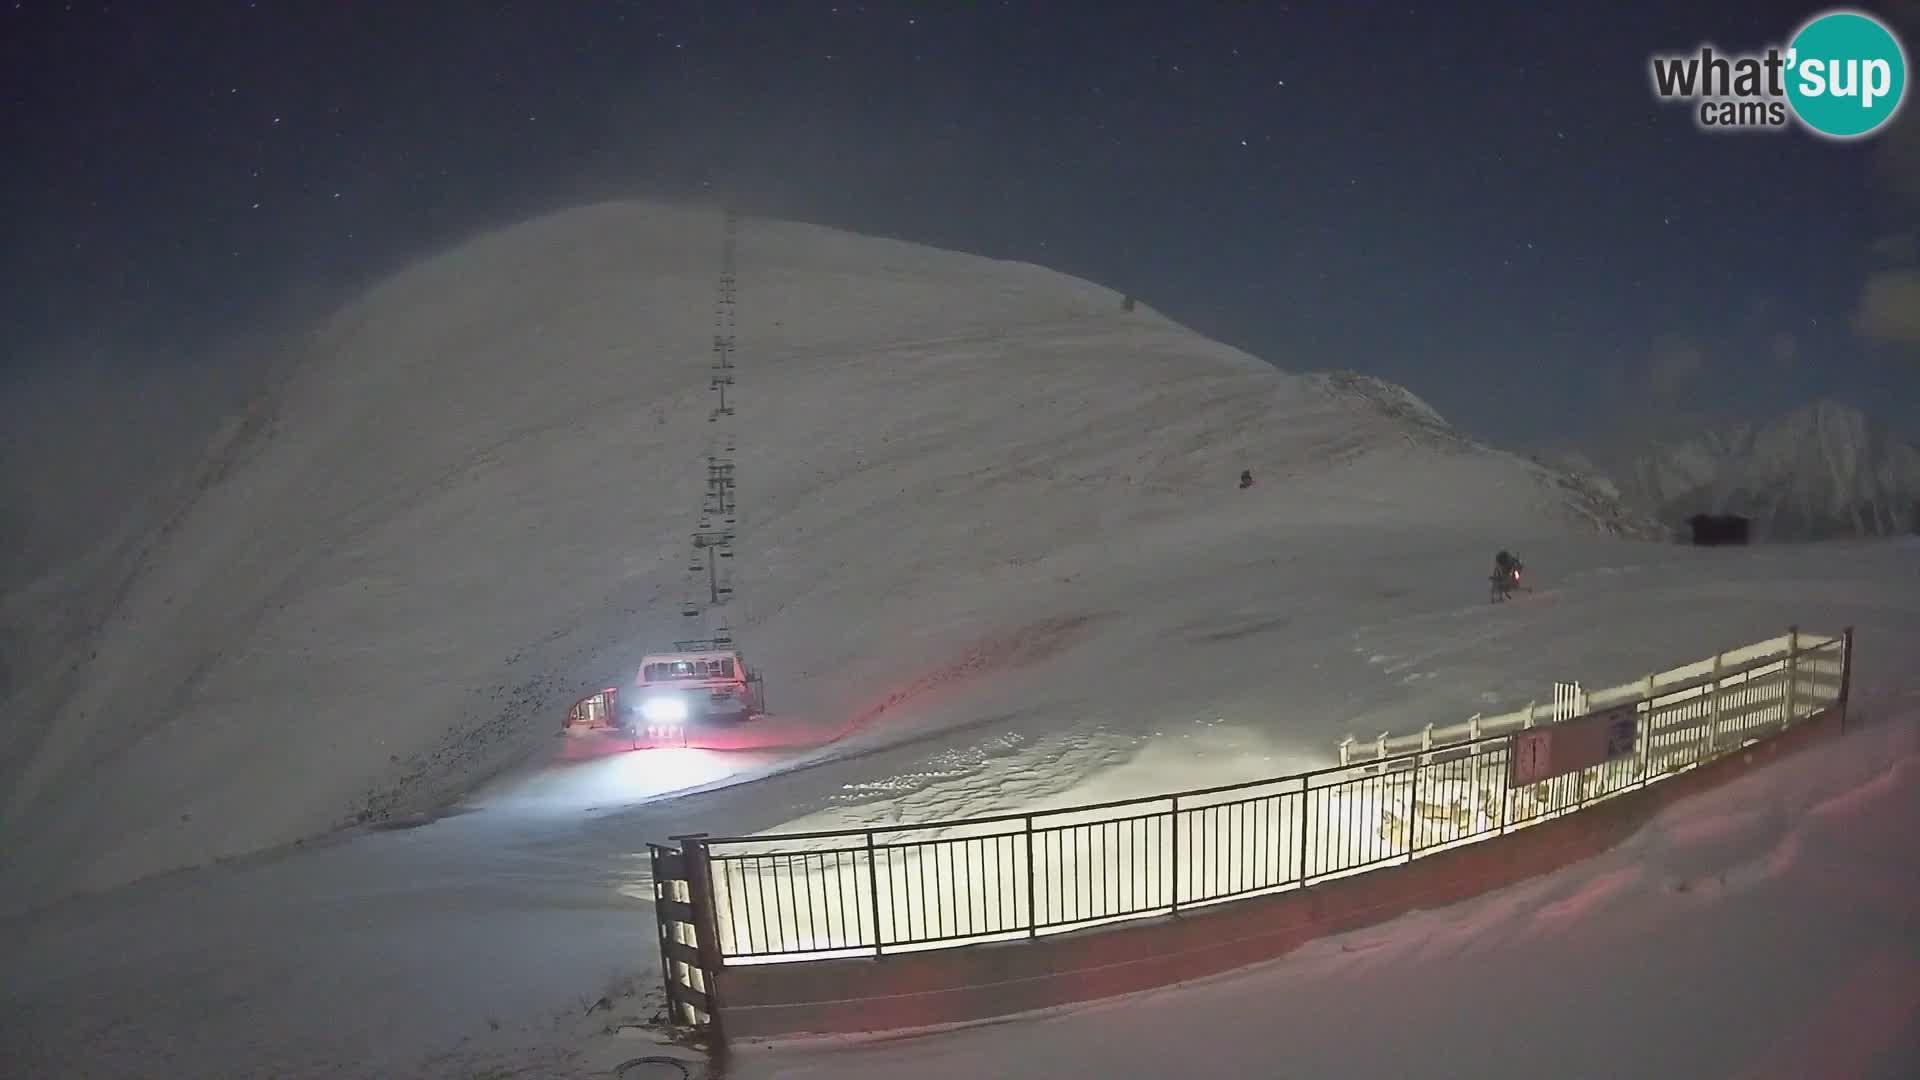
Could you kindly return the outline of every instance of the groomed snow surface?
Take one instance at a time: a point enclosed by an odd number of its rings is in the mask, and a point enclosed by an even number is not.
[[[1091,285],[1040,270],[788,224],[744,221],[739,244],[740,556],[730,626],[769,679],[770,735],[754,748],[627,751],[552,734],[572,699],[629,673],[638,653],[689,632],[677,612],[702,475],[719,214],[623,203],[560,215],[476,240],[385,282],[321,329],[255,442],[156,544],[70,668],[30,681],[6,702],[2,1059],[23,1076],[580,1076],[650,1052],[660,995],[645,842],[673,835],[891,823],[1130,796],[1285,773],[1331,761],[1336,739],[1516,707],[1568,677],[1603,686],[1785,631],[1859,628],[1858,687],[1879,723],[1817,755],[1670,812],[1625,850],[1558,877],[1323,944],[1232,979],[926,1039],[744,1049],[745,1076],[938,1073],[941,1054],[962,1053],[968,1075],[1734,1075],[1849,1023],[1848,1052],[1914,1018],[1913,854],[1891,821],[1912,819],[1920,586],[1914,542],[1706,552],[1606,536],[1632,522],[1536,466],[1456,437],[1393,387],[1276,371]],[[1537,592],[1487,605],[1484,573],[1498,546],[1524,553]]]
[[[731,1078],[970,1078],[992,1076],[1155,1078],[1332,1077],[1723,1077],[1762,1080],[1908,1078],[1920,1074],[1920,866],[1912,838],[1920,816],[1920,694],[1870,709],[1866,730],[1668,810],[1619,848],[1586,863],[1464,903],[1309,944],[1278,961],[1198,982],[1081,1006],[913,1036],[799,1040],[743,1048],[728,1074]]]

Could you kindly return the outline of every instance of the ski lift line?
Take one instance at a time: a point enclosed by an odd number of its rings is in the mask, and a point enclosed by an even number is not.
[[[692,549],[688,564],[690,577],[697,572],[705,579],[706,605],[693,601],[699,589],[689,580],[688,601],[682,612],[693,616],[703,605],[712,639],[731,641],[731,634],[717,609],[732,599],[735,589],[731,573],[722,574],[721,566],[731,567],[736,556],[732,547],[736,508],[732,497],[734,464],[729,456],[737,449],[737,436],[733,423],[735,412],[726,390],[737,382],[737,367],[732,358],[738,347],[733,333],[737,303],[737,245],[736,214],[726,207],[723,219],[721,264],[716,302],[708,387],[716,402],[708,417],[710,427],[705,441],[707,480],[699,517],[699,529],[691,535]],[[723,517],[724,529],[713,529],[713,518]]]
[[[721,550],[731,557],[730,548],[707,551],[712,539],[710,518],[717,511],[726,513],[731,522],[731,507],[723,494],[714,507],[715,478],[731,472],[713,467],[720,456],[717,451],[723,440],[729,450],[736,443],[732,431],[721,432],[717,421],[734,413],[726,403],[724,387],[733,381],[731,373],[711,375],[708,388],[718,396],[719,405],[708,419],[713,425],[705,441],[709,498],[704,499],[699,521],[700,531],[693,534],[681,611],[684,617],[699,617],[701,606],[694,599],[698,592],[697,576],[706,578],[709,610],[732,595],[731,579],[722,584],[718,570]],[[715,307],[715,331],[713,338],[716,371],[730,371],[734,343],[730,328],[735,281],[735,242],[733,213],[728,209],[724,225],[719,303]],[[730,543],[731,534],[723,538]]]

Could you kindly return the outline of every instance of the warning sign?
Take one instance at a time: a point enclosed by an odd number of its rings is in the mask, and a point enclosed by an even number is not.
[[[1523,730],[1514,734],[1510,748],[1509,786],[1518,787],[1581,771],[1634,752],[1638,716],[1632,703],[1544,727]]]

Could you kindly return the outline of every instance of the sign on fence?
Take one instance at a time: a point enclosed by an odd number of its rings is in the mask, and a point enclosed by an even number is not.
[[[656,909],[667,993],[676,1015],[702,1025],[722,1012],[723,970],[859,953],[878,958],[899,952],[1043,935],[1324,881],[1502,835],[1516,825],[1571,811],[1724,755],[1838,705],[1843,715],[1851,669],[1851,634],[1812,640],[1795,632],[1591,694],[1572,681],[1556,686],[1554,722],[1530,726],[1547,715],[1531,706],[1496,718],[1493,731],[1477,731],[1478,719],[1454,733],[1465,741],[1438,741],[1432,729],[1418,733],[1419,747],[1365,761],[1220,787],[1095,805],[952,821],[746,837],[678,837],[655,852]],[[1594,784],[1569,783],[1585,771]]]
[[[1577,772],[1619,757],[1631,755],[1634,750],[1637,720],[1636,705],[1627,704],[1548,726],[1514,732],[1510,761],[1509,786],[1519,787]]]

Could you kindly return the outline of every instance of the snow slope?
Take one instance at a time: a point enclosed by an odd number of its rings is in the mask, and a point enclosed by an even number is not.
[[[645,841],[696,830],[732,835],[822,818],[876,820],[957,814],[1007,801],[1112,797],[1274,773],[1331,757],[1336,736],[1524,703],[1563,677],[1601,686],[1776,632],[1794,620],[1815,631],[1857,625],[1856,689],[1871,716],[1912,709],[1920,641],[1920,541],[1717,550],[1563,537],[1527,552],[1551,584],[1513,604],[1486,605],[1478,581],[1451,576],[1475,538],[1448,532],[1385,536],[1335,525],[1182,567],[1199,588],[1172,668],[1177,686],[1135,708],[1113,700],[1091,715],[982,710],[973,724],[937,726],[916,740],[863,732],[821,759],[756,782],[663,801],[658,792],[725,779],[735,755],[653,750],[581,765],[600,780],[584,804],[508,783],[436,822],[145,881],[0,923],[0,1053],[22,1075],[251,1077],[593,1076],[640,1055],[682,1055],[644,1027],[661,1003]],[[851,1053],[802,1045],[741,1057],[742,1075],[942,1075],[934,1050],[976,1054],[972,1075],[1529,1075],[1732,1075],[1753,1060],[1755,1030],[1791,1037],[1793,1016],[1883,1033],[1910,982],[1912,765],[1856,795],[1873,812],[1836,819],[1801,812],[1885,768],[1913,745],[1848,737],[1838,772],[1819,765],[1810,780],[1772,770],[1700,807],[1681,805],[1621,854],[1451,910],[1420,914],[1285,958],[1245,978],[1039,1022],[1014,1021],[943,1040],[906,1041]],[[1799,851],[1803,873],[1762,907],[1766,853]],[[1161,624],[1142,616],[1140,638],[1105,637],[1107,672],[1129,669]],[[1803,1058],[1782,1055],[1786,1076],[1847,1076]],[[1342,517],[1340,506],[1297,502],[1294,518]],[[1143,611],[1185,596],[1178,580],[1140,601]],[[1327,551],[1344,538],[1354,559],[1328,570]],[[1086,768],[1067,754],[1100,754],[1112,768]],[[1864,956],[1862,934],[1877,936],[1883,957]],[[1795,1055],[1829,1045],[1799,1039]],[[1210,701],[1213,680],[1234,690]]]
[[[719,213],[624,202],[564,212],[474,239],[389,278],[318,327],[275,397],[245,418],[192,507],[149,536],[107,619],[47,647],[0,714],[0,911],[318,835],[347,822],[407,819],[542,751],[570,700],[625,673],[641,651],[689,633],[678,609],[707,446],[708,372],[721,238]],[[739,591],[727,621],[768,677],[775,707],[831,732],[858,731],[865,752],[1015,709],[1023,731],[1075,744],[1105,716],[1209,710],[1263,691],[1268,675],[1243,665],[1218,683],[1102,675],[1116,662],[1152,657],[1169,635],[1233,634],[1220,593],[1259,613],[1288,606],[1260,577],[1280,558],[1318,560],[1326,606],[1393,606],[1395,589],[1474,593],[1489,550],[1518,536],[1563,537],[1632,529],[1613,507],[1543,468],[1459,439],[1407,394],[1373,381],[1287,375],[1085,282],[1040,269],[799,225],[748,220],[739,237]],[[1370,560],[1447,550],[1442,577],[1401,577]],[[1260,482],[1246,493],[1232,485],[1243,466]],[[32,625],[32,596],[9,615]]]
[[[1920,451],[1856,408],[1821,400],[1765,422],[1725,421],[1698,424],[1686,432],[1562,457],[1569,468],[1605,475],[1630,502],[1680,528],[1695,513],[1735,512],[1753,519],[1757,537],[1776,540],[1818,540],[1920,532]]]

